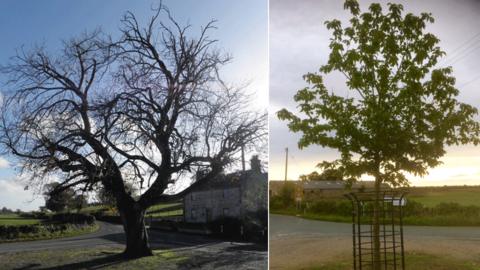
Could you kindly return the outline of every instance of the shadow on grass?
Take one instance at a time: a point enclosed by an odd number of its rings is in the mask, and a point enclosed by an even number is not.
[[[263,244],[252,243],[249,243],[245,244],[233,245],[227,248],[226,247],[226,251],[268,251],[268,249],[267,245]]]
[[[186,259],[177,264],[178,269],[215,269],[219,268],[226,269],[244,268],[245,265],[258,263],[261,264],[263,260],[266,266],[267,256],[264,254],[257,252],[259,248],[255,243],[251,245],[239,245],[222,249],[216,252],[201,252],[197,251]],[[263,249],[260,251],[264,251],[264,247]]]
[[[57,266],[48,267],[42,268],[35,268],[35,270],[63,270],[92,269],[100,269],[121,263],[129,260],[123,257],[121,253],[113,252],[100,252],[99,254],[103,255],[107,255],[100,258],[93,259],[85,261],[78,262]],[[23,267],[15,269],[16,270],[31,269]]]
[[[14,269],[16,270],[23,270],[36,269],[35,267],[41,266],[41,265],[36,263],[33,263],[29,264],[25,266],[17,268]]]

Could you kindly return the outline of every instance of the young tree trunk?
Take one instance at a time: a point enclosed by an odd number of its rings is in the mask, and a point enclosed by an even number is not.
[[[373,266],[373,270],[381,270],[380,253],[380,199],[381,201],[380,195],[381,179],[378,177],[376,177],[375,182],[375,198],[373,208],[373,260],[374,258]]]
[[[139,206],[134,204],[132,207],[126,207],[125,209],[119,210],[121,216],[126,237],[126,248],[124,252],[124,256],[128,258],[136,258],[153,255],[152,251],[149,245],[148,236],[145,226],[145,210],[139,208]]]

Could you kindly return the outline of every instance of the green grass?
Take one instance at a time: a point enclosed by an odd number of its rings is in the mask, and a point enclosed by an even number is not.
[[[410,216],[404,217],[403,222],[404,225],[427,226],[480,226],[480,221],[478,217],[464,216],[458,215],[460,216],[451,215],[453,216],[436,216],[432,217],[430,216],[414,217]],[[335,222],[350,223],[352,222],[352,216],[333,215],[312,213],[310,212],[302,213],[304,212],[297,212],[295,209],[289,208],[287,209],[270,209],[270,214],[275,214],[295,216],[307,219]]]
[[[147,217],[159,217],[176,216],[183,215],[183,203],[179,202],[173,203],[159,204],[149,207],[147,210]],[[91,214],[95,212],[102,211],[107,215],[118,215],[115,209],[107,206],[101,205],[96,206],[89,206],[84,208],[79,212]]]
[[[405,265],[406,269],[434,270],[476,270],[480,269],[480,260],[473,262],[469,262],[445,256],[437,256],[421,253],[407,253]],[[302,269],[315,270],[350,270],[353,268],[352,263],[352,259],[350,258],[340,257],[336,261],[319,266],[315,266],[304,268]],[[364,270],[368,270],[368,268]]]
[[[169,203],[167,204],[158,204],[148,208],[147,212],[147,216],[156,218],[159,217],[175,216],[179,216],[183,215],[183,203]]]
[[[423,204],[425,206],[429,207],[433,207],[441,203],[457,203],[461,205],[466,206],[472,205],[480,207],[480,202],[479,197],[480,191],[480,187],[452,187],[448,188],[412,188],[411,194],[407,195],[407,200],[413,200]]]
[[[320,214],[308,212],[304,213],[298,213],[295,209],[289,208],[287,209],[270,209],[270,214],[274,214],[287,215],[300,217],[308,219],[325,221],[338,222],[342,222],[347,223],[352,222],[352,218],[350,217],[338,215],[334,215]]]
[[[109,208],[108,206],[102,205],[96,205],[94,206],[89,206],[85,207],[80,210],[81,213],[90,213],[104,210],[108,210]]]
[[[15,214],[9,214],[5,215],[0,215],[0,225],[7,225],[12,226],[23,225],[39,224],[42,220],[38,219],[33,219],[23,218]]]
[[[62,269],[151,269],[178,269],[182,263],[189,258],[185,256],[177,254],[171,251],[154,251],[154,256],[145,257],[140,259],[126,260],[119,255],[123,251],[118,249],[94,248],[89,249],[69,249],[60,251],[56,250],[50,250],[30,252],[0,254],[0,260],[2,263],[2,269],[43,269],[47,268]]]
[[[149,214],[146,215],[149,217],[151,217],[150,216],[155,218],[156,217],[161,217],[174,216],[178,216],[183,215],[183,209],[178,209],[180,210],[176,210],[160,212]]]
[[[183,206],[183,204],[181,203],[169,203],[165,204],[159,204],[152,206],[147,209],[147,212],[151,212],[161,210],[168,208],[177,208],[175,207],[182,208]]]

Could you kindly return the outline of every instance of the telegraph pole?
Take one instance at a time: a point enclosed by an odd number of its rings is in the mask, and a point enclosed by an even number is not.
[[[245,172],[245,158],[244,145],[242,145],[241,148],[241,155],[242,167],[242,171]]]
[[[288,148],[289,147],[285,148],[286,155],[285,156],[285,181],[287,181],[288,167]]]

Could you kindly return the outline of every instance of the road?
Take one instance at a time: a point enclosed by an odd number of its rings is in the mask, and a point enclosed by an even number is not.
[[[171,249],[178,253],[188,254],[191,259],[192,267],[200,269],[209,269],[213,268],[226,269],[230,269],[230,265],[235,265],[236,269],[267,269],[267,253],[266,248],[255,244],[225,241],[211,238],[207,236],[150,230],[149,235],[150,243],[153,249]],[[79,248],[111,247],[116,248],[124,248],[124,236],[123,227],[120,225],[102,222],[98,222],[101,228],[96,232],[89,234],[73,237],[48,240],[8,243],[0,244],[0,254],[45,250],[46,249],[57,250]],[[223,267],[217,267],[220,263]]]
[[[326,222],[324,221],[311,220],[290,216],[274,215],[270,215],[270,239],[274,239],[291,236],[352,236],[352,225],[347,223]],[[404,226],[404,237],[425,238],[436,238],[450,240],[452,239],[461,240],[480,241],[480,227],[443,227],[421,226]]]
[[[270,259],[270,269],[286,269],[307,268],[334,260],[351,256],[352,250],[352,224],[309,220],[290,216],[270,215],[270,243],[269,247]],[[407,252],[416,252],[427,253],[439,256],[450,256],[467,261],[479,260],[480,254],[480,227],[437,227],[415,226],[404,226],[405,247]]]

